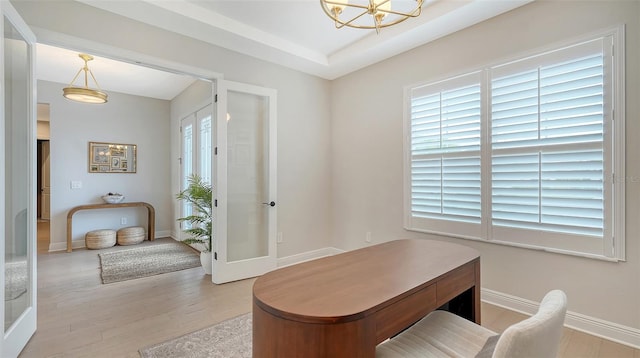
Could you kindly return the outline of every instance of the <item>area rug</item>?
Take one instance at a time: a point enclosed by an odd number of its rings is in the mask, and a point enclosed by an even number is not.
[[[5,301],[15,300],[27,291],[27,261],[17,261],[15,262],[9,262],[5,263]]]
[[[198,252],[187,245],[173,240],[170,243],[145,246],[137,248],[119,251],[108,252],[99,254],[101,265],[101,277],[104,284],[140,278],[176,271],[197,267],[201,265]]]
[[[247,313],[211,326],[182,336],[165,342],[143,348],[139,352],[143,358],[247,358],[252,358],[252,318],[251,313]]]

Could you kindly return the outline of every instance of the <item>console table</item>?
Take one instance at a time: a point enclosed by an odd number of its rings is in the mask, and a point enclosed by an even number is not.
[[[149,240],[153,241],[155,237],[155,209],[151,204],[144,202],[124,202],[126,203],[107,204],[109,203],[97,204],[92,204],[76,206],[69,210],[67,217],[67,252],[72,252],[72,218],[74,213],[83,210],[106,209],[136,207],[146,207],[148,211],[148,227],[147,231]]]
[[[480,324],[480,259],[478,251],[465,246],[430,240],[397,240],[287,267],[270,272],[256,279],[253,289],[253,356],[262,357],[374,357],[376,345],[400,332],[435,309],[444,307]]]

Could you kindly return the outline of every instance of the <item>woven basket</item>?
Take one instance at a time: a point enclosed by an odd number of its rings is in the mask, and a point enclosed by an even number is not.
[[[120,245],[131,245],[138,244],[144,241],[146,236],[144,228],[136,226],[134,227],[128,227],[117,230],[117,243]]]
[[[109,229],[102,229],[91,231],[86,233],[85,238],[85,244],[88,249],[101,249],[111,247],[116,244],[116,231]]]

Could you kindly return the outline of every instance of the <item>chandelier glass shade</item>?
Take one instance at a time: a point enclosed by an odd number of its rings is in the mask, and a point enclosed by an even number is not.
[[[94,60],[93,59],[92,55],[82,54],[77,55],[84,60],[84,65],[76,74],[69,85],[63,89],[63,96],[68,99],[75,101],[84,103],[99,104],[106,103],[107,101],[108,95],[101,90],[93,73],[88,67],[88,61]],[[84,87],[74,86],[74,83],[79,76],[81,72],[84,72]],[[89,75],[90,75],[97,89],[93,89],[88,86]]]
[[[418,17],[421,13],[423,0],[411,0],[401,1],[402,6],[396,9],[392,5],[392,0],[320,0],[321,5],[325,13],[334,21],[336,28],[349,27],[363,29],[375,29],[378,34],[380,29],[400,23],[411,17]],[[368,15],[372,18],[370,20],[364,15]],[[400,1],[395,1],[394,4],[400,3]]]

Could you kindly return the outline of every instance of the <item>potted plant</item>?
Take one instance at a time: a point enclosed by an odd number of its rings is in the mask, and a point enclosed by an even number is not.
[[[177,220],[180,222],[185,222],[189,223],[188,228],[182,231],[192,236],[182,241],[188,245],[197,244],[201,249],[200,260],[206,274],[212,274],[212,260],[211,256],[212,242],[212,188],[210,184],[204,181],[200,176],[193,174],[188,179],[188,187],[177,195],[177,199],[188,203],[192,208],[192,214]]]

